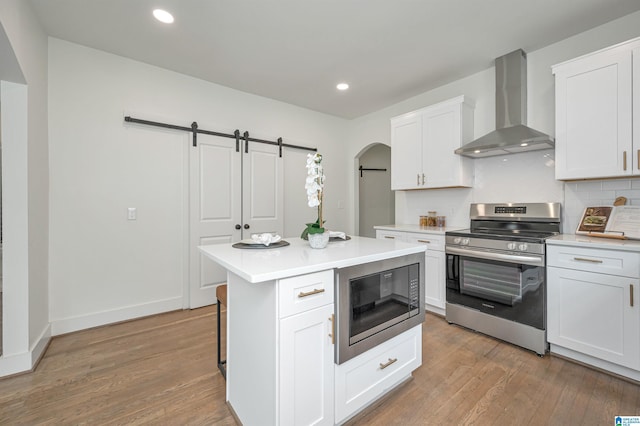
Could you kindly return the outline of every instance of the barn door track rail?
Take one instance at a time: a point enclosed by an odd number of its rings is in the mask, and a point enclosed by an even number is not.
[[[248,146],[249,142],[253,142],[279,146],[279,156],[282,157],[282,147],[306,150],[310,151],[317,152],[317,148],[313,148],[290,144],[284,144],[282,138],[278,138],[277,141],[272,141],[249,137],[249,132],[245,131],[240,137],[240,131],[237,130],[232,134],[217,132],[198,128],[198,124],[194,121],[190,127],[176,125],[153,121],[135,118],[128,116],[124,117],[125,122],[159,127],[190,132],[192,133],[193,146],[197,147],[197,133],[236,139],[236,152],[239,152],[241,139],[245,141],[245,152],[248,152]]]
[[[360,177],[363,177],[363,172],[366,171],[385,171],[386,173],[387,169],[385,168],[366,168],[361,165],[360,165],[359,169],[360,173]]]

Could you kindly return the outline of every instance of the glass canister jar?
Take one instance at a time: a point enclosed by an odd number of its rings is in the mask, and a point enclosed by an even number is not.
[[[428,217],[426,216],[420,216],[419,219],[419,225],[422,226],[428,226]]]
[[[430,211],[428,212],[427,221],[427,226],[433,226],[435,227],[437,222],[436,219],[436,211]]]

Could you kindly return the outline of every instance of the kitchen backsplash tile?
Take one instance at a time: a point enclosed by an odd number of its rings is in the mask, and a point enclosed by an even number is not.
[[[627,179],[612,179],[593,181],[567,182],[564,187],[563,228],[563,233],[574,233],[585,208],[589,206],[602,205],[612,205],[614,201],[617,197],[623,196],[627,198],[627,205],[640,206],[640,178],[629,178]]]
[[[631,189],[631,180],[625,179],[621,179],[623,180],[607,180],[602,182],[602,186],[603,190],[620,190]]]

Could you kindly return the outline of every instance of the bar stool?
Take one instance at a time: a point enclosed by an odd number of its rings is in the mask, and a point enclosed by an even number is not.
[[[227,285],[223,284],[216,288],[217,308],[217,364],[220,371],[226,381],[226,360],[221,360],[221,305],[227,306]]]

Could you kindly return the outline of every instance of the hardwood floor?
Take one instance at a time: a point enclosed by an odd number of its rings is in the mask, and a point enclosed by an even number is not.
[[[0,425],[33,424],[108,424],[233,425],[234,420],[225,402],[225,383],[216,366],[215,307],[208,307],[190,311],[179,311],[133,321],[55,337],[35,372],[0,380]],[[424,325],[423,366],[416,371],[413,379],[364,414],[351,421],[350,425],[495,425],[613,425],[614,415],[640,415],[640,386],[552,356],[540,358],[531,352],[449,324],[439,317],[428,314]]]

